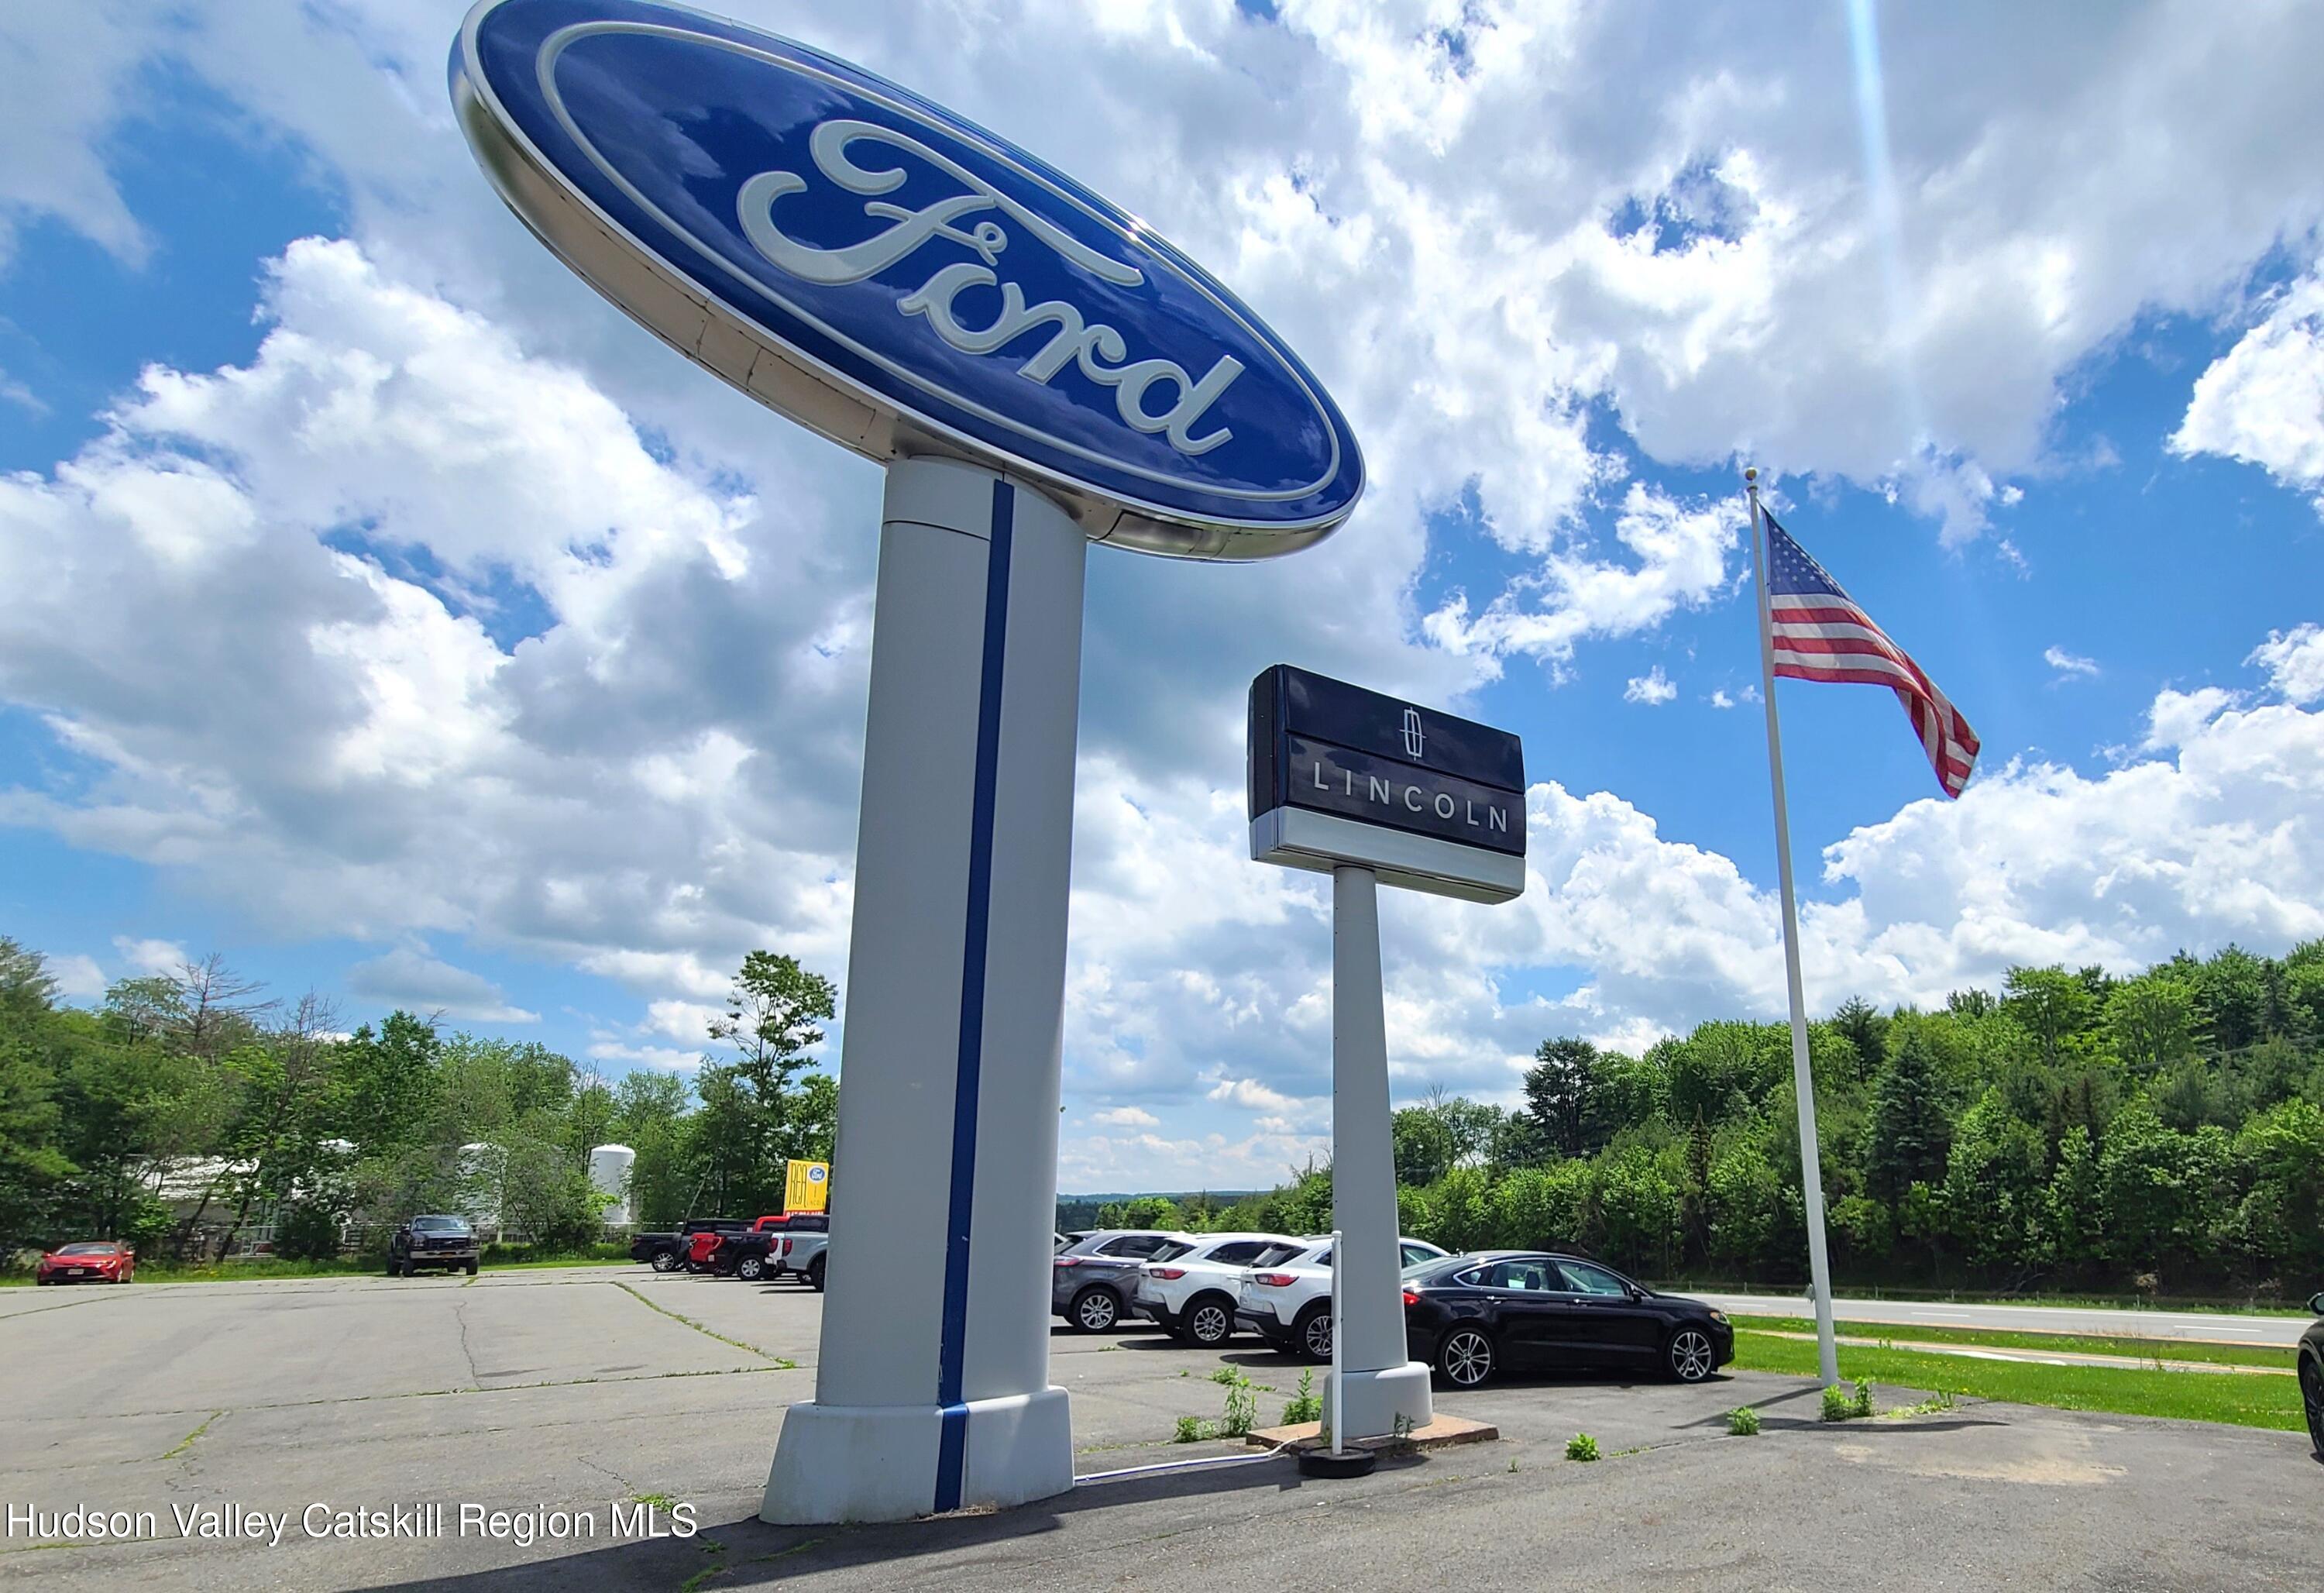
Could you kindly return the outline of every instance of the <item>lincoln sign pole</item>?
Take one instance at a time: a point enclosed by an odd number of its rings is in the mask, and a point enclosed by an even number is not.
[[[481,165],[510,207],[569,267],[666,343],[782,415],[885,467],[835,1160],[847,1186],[833,1221],[816,1396],[785,1412],[761,1514],[788,1523],[884,1520],[1041,1498],[1073,1483],[1068,1399],[1047,1375],[1061,1016],[1085,551],[1092,542],[1176,557],[1256,560],[1310,546],[1345,521],[1362,489],[1362,460],[1344,419],[1305,366],[1230,292],[1147,227],[1034,156],[899,87],[800,43],[687,9],[630,0],[484,0],[466,18],[450,60],[451,97]]]
[[[1478,902],[1506,902],[1523,893],[1526,874],[1523,753],[1516,736],[1285,664],[1262,671],[1250,687],[1249,722],[1250,846],[1254,859],[1333,875],[1333,1182],[1334,1218],[1333,1441],[1392,1433],[1400,1419],[1416,1428],[1431,1420],[1430,1368],[1406,1359],[1377,891],[1379,884]]]

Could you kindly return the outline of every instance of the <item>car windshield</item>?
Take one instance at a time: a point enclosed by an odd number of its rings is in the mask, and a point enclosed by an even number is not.
[[[78,1243],[63,1246],[57,1254],[66,1255],[91,1255],[114,1254],[117,1246],[110,1243]]]
[[[463,1233],[468,1231],[469,1224],[464,1218],[438,1216],[423,1216],[413,1218],[412,1226],[415,1231],[435,1233]]]

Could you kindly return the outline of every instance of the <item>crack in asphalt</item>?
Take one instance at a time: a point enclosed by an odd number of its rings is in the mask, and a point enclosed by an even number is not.
[[[463,1303],[456,1301],[453,1305],[453,1311],[459,1329],[461,1348],[470,1371],[472,1381],[479,1391],[483,1388],[483,1375],[478,1368],[469,1339],[469,1328]]]
[[[225,1409],[212,1410],[208,1417],[171,1449],[156,1459],[161,1461],[173,1460],[189,1450],[196,1441],[204,1436],[217,1421],[228,1412]]]

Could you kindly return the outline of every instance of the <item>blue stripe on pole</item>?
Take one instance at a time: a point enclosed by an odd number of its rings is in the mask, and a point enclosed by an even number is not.
[[[958,1508],[962,1500],[968,1411],[964,1397],[970,1237],[973,1213],[994,824],[1015,489],[1006,481],[996,480],[993,487],[973,803],[951,1165],[951,1181],[940,1344],[938,1399],[942,1411],[935,1508],[939,1513]]]

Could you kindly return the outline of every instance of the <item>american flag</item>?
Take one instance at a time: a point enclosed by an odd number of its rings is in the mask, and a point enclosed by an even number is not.
[[[1869,683],[1890,687],[1903,704],[1946,795],[1958,799],[1974,767],[1980,744],[1966,720],[1907,654],[1898,648],[1830,574],[1763,510],[1769,555],[1768,585],[1775,675],[1808,681]]]

